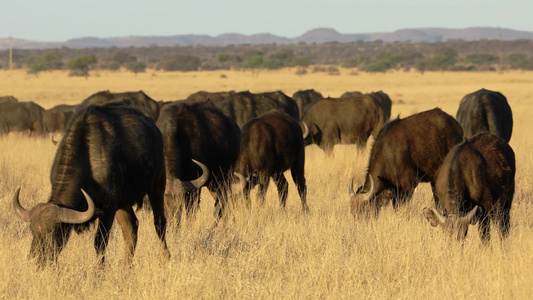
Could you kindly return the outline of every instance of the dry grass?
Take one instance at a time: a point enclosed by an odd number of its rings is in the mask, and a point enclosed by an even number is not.
[[[34,139],[14,134],[0,139],[0,241],[0,298],[125,298],[172,298],[315,298],[384,299],[464,298],[468,299],[529,298],[533,295],[533,256],[533,222],[529,214],[532,210],[533,176],[530,132],[533,97],[533,72],[489,73],[395,73],[350,75],[349,70],[341,70],[340,76],[313,73],[302,76],[294,75],[295,69],[261,73],[257,76],[236,71],[175,73],[151,72],[137,75],[123,72],[99,72],[88,79],[68,77],[66,72],[43,73],[37,77],[20,72],[0,71],[0,94],[13,95],[22,101],[33,100],[47,108],[60,103],[77,103],[98,90],[108,89],[112,91],[142,90],[157,100],[181,99],[198,90],[218,91],[231,89],[258,92],[279,89],[290,95],[297,90],[311,88],[333,97],[349,90],[384,90],[393,99],[393,114],[405,116],[438,106],[454,116],[461,96],[483,87],[500,91],[507,96],[514,113],[515,125],[511,143],[517,158],[516,194],[511,216],[511,235],[504,243],[494,238],[489,247],[482,246],[476,229],[472,228],[463,246],[446,240],[441,230],[430,227],[421,213],[423,207],[431,205],[431,193],[427,184],[422,184],[408,205],[396,212],[387,206],[373,222],[353,220],[349,213],[347,186],[352,175],[362,182],[369,149],[359,152],[352,146],[336,146],[333,157],[326,157],[315,145],[307,148],[306,174],[310,215],[302,214],[295,187],[291,180],[286,212],[280,210],[274,185],[270,186],[265,207],[254,206],[251,212],[239,207],[233,210],[228,221],[213,229],[213,199],[204,191],[199,214],[185,222],[179,230],[172,224],[168,230],[168,242],[172,257],[170,262],[161,262],[150,211],[138,212],[140,222],[139,241],[133,268],[125,269],[121,262],[123,242],[119,227],[114,225],[107,253],[108,263],[104,271],[98,269],[93,244],[93,234],[73,235],[55,267],[37,271],[28,256],[31,234],[26,224],[16,217],[11,206],[11,197],[16,187],[21,186],[21,203],[27,207],[46,201],[50,191],[49,172],[55,149],[48,139]]]

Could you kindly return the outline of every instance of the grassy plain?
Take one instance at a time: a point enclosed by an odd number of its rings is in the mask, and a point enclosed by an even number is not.
[[[492,240],[489,246],[482,246],[476,229],[472,227],[464,246],[446,240],[440,229],[431,227],[422,214],[423,207],[432,205],[429,184],[421,184],[410,203],[396,212],[387,206],[374,221],[354,221],[348,210],[348,184],[352,176],[362,183],[371,142],[363,152],[350,145],[336,146],[333,157],[327,157],[314,145],[306,149],[306,173],[310,214],[302,214],[295,186],[287,173],[290,184],[286,212],[280,209],[274,185],[270,186],[265,207],[254,204],[251,213],[241,207],[234,208],[228,221],[213,228],[213,200],[204,190],[199,213],[177,229],[171,222],[167,237],[172,256],[169,262],[160,262],[152,216],[148,211],[139,211],[139,241],[132,269],[122,266],[123,240],[118,226],[114,225],[107,253],[108,263],[104,271],[99,270],[93,246],[94,234],[72,235],[56,266],[38,272],[28,257],[31,235],[28,226],[15,216],[11,203],[13,192],[21,185],[21,203],[28,208],[47,199],[50,192],[49,172],[56,149],[48,138],[30,138],[19,135],[0,137],[0,298],[65,299],[174,299],[187,298],[228,299],[286,298],[409,299],[530,299],[533,295],[533,220],[529,213],[533,212],[533,163],[531,131],[533,127],[533,72],[480,73],[441,72],[433,73],[397,72],[382,74],[352,73],[343,69],[338,77],[316,72],[298,77],[292,68],[278,71],[265,71],[253,76],[250,72],[228,71],[198,72],[148,72],[136,75],[125,72],[97,72],[87,79],[70,77],[64,72],[41,73],[38,77],[21,72],[0,70],[0,95],[14,95],[21,101],[34,101],[46,108],[62,103],[78,103],[96,91],[107,89],[112,91],[143,90],[156,100],[177,100],[197,91],[248,90],[255,92],[281,90],[289,95],[300,89],[314,88],[326,96],[336,97],[348,90],[372,91],[383,90],[393,99],[392,115],[406,116],[438,106],[453,116],[463,95],[484,87],[502,92],[509,100],[514,115],[514,132],[510,143],[516,154],[517,165],[516,190],[511,216],[511,233],[506,241]]]

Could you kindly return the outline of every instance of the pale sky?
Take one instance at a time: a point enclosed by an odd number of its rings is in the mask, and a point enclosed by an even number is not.
[[[246,34],[269,33],[290,38],[298,36],[311,29],[322,27],[332,28],[344,34],[357,33],[390,32],[400,29],[426,27],[460,28],[475,27],[499,27],[533,32],[533,0],[370,0],[366,1],[332,0],[272,0],[264,1],[242,0],[183,0],[179,1],[163,0],[142,1],[110,0],[0,0],[0,38],[10,37],[41,41],[65,41],[69,39],[88,36],[101,38],[137,35],[165,36],[183,34],[204,34],[215,36],[224,33],[239,33]]]

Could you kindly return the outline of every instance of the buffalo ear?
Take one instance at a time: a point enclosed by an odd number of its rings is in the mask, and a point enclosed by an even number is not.
[[[426,207],[423,210],[424,215],[429,222],[432,227],[435,227],[441,223],[441,219],[437,212],[434,210]]]

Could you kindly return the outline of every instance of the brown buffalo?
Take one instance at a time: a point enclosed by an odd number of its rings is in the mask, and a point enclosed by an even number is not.
[[[392,202],[394,209],[411,198],[414,190],[419,182],[430,182],[434,191],[437,173],[446,155],[451,148],[463,140],[463,132],[461,127],[455,119],[436,107],[435,109],[416,114],[403,119],[398,118],[388,123],[382,128],[373,144],[364,184],[355,192],[353,188],[353,179],[350,185],[351,211],[354,216],[372,211],[377,214],[380,208],[392,198]],[[434,193],[435,202],[438,202],[438,196]]]
[[[306,200],[306,182],[304,174],[305,154],[302,131],[298,122],[283,111],[280,110],[264,114],[247,122],[242,129],[241,150],[236,165],[236,172],[243,175],[244,183],[243,192],[247,205],[250,206],[249,194],[251,189],[257,184],[259,184],[258,198],[263,205],[271,176],[277,186],[281,206],[285,207],[287,195],[288,185],[283,172],[290,169],[294,181],[297,187],[301,200],[303,210],[308,211]]]
[[[490,221],[492,220],[498,225],[502,237],[506,237],[509,231],[510,221],[510,213],[513,197],[515,184],[514,180],[516,171],[514,152],[505,140],[489,133],[484,133],[475,136],[452,148],[446,157],[438,174],[436,185],[436,192],[440,200],[440,205],[444,211],[443,215],[435,208],[424,208],[424,215],[433,227],[441,225],[445,231],[461,240],[466,237],[468,230],[468,225],[480,222],[478,227],[482,240],[487,241],[490,237]]]

